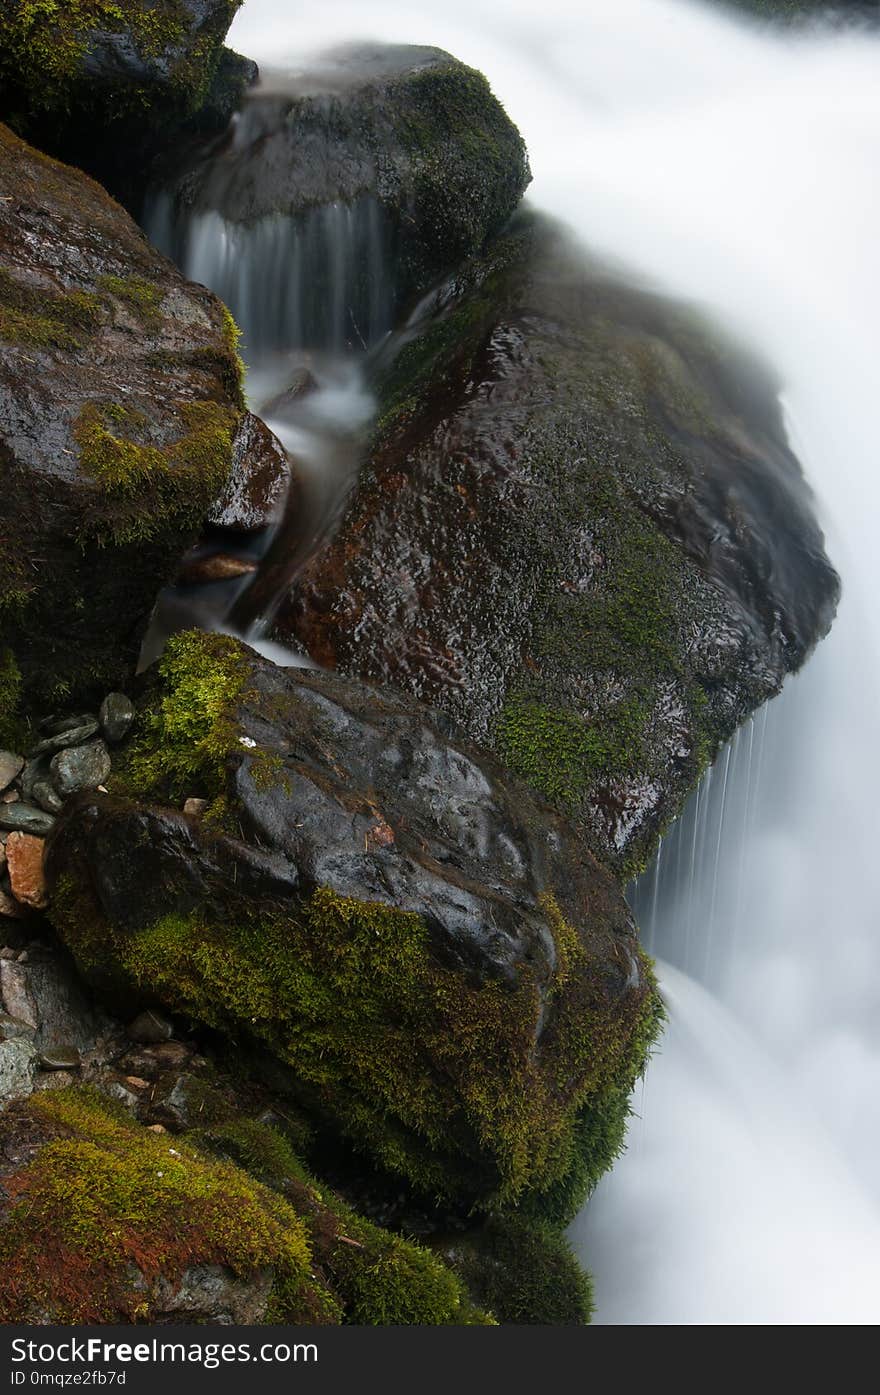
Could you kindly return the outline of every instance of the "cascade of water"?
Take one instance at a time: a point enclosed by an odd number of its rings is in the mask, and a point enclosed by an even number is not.
[[[877,439],[874,341],[880,306],[875,250],[880,233],[878,40],[862,32],[779,37],[690,0],[547,0],[537,12],[532,0],[447,0],[441,11],[427,0],[375,0],[368,10],[372,38],[441,44],[486,73],[526,137],[536,177],[532,196],[577,227],[596,249],[638,268],[640,276],[713,306],[777,363],[799,428],[799,451],[840,531],[834,555],[843,572],[846,599],[834,633],[801,679],[739,741],[699,790],[634,901],[660,953],[705,980],[714,997],[670,968],[662,973],[672,1024],[649,1074],[632,1147],[579,1220],[574,1239],[596,1276],[600,1318],[609,1321],[860,1321],[878,1317],[876,1154],[880,1144],[880,946],[873,927],[880,883],[873,833],[879,770],[875,513],[864,498],[874,487]],[[248,0],[231,34],[237,48],[272,62],[364,32],[362,0],[335,0],[288,23],[287,0]],[[242,298],[260,301],[257,283]]]

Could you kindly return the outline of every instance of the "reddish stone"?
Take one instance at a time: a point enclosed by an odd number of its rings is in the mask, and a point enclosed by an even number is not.
[[[41,909],[47,905],[46,889],[43,868],[44,839],[20,832],[11,832],[8,837],[6,848],[8,868],[13,896],[22,904]]]

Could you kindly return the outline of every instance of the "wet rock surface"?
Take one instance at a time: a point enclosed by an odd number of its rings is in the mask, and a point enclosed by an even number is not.
[[[170,714],[190,671],[229,702],[215,735],[224,748],[220,770],[200,775],[213,783],[214,802],[198,823],[174,810],[112,796],[82,795],[66,807],[50,846],[47,865],[53,916],[87,977],[124,1011],[149,1000],[270,1050],[287,1069],[286,1086],[339,1130],[422,1184],[481,1192],[543,1185],[563,1165],[563,1140],[579,1107],[628,1080],[652,1000],[630,915],[614,881],[579,844],[569,828],[443,718],[402,697],[335,677],[278,668],[230,639],[192,634],[174,639],[154,681],[151,711]],[[171,757],[153,797],[174,770],[174,758],[150,718],[159,747],[132,746],[125,778],[129,786]],[[485,1072],[496,1080],[504,1118],[527,1095],[531,1119],[481,1120]],[[366,1062],[407,1057],[405,1086],[392,1063],[384,1080]],[[480,1019],[487,1039],[475,1060],[466,1039]],[[593,1052],[597,1033],[606,1040],[602,1062]],[[512,1156],[510,1131],[524,1138]],[[242,990],[226,982],[226,962]]]
[[[0,590],[4,604],[0,660],[0,735],[11,718],[17,693],[42,716],[63,691],[72,707],[86,697],[96,699],[129,678],[157,591],[172,575],[180,555],[197,536],[203,516],[227,481],[242,401],[233,332],[222,305],[203,288],[189,285],[149,244],[121,208],[83,174],[47,159],[0,128],[0,344],[0,481],[4,516],[0,529]]]
[[[247,534],[261,531],[276,521],[283,507],[292,483],[292,462],[281,444],[263,421],[249,411],[243,416],[233,441],[233,459],[231,472],[227,484],[207,515],[210,527],[233,533]]]
[[[620,868],[636,868],[718,747],[753,708],[774,694],[829,627],[839,590],[798,464],[788,448],[772,381],[733,345],[716,340],[692,311],[620,285],[593,266],[552,226],[529,220],[448,292],[452,303],[400,356],[386,381],[376,443],[335,541],[311,562],[278,620],[278,638],[299,640],[317,663],[398,687],[448,712],[585,828],[595,851]]]
[[[232,131],[183,161],[172,156],[158,181],[171,207],[171,223],[178,224],[180,214],[220,215],[235,227],[269,225],[280,216],[303,220],[311,210],[341,204],[382,225],[364,236],[359,258],[366,264],[371,240],[380,239],[395,276],[394,293],[402,298],[428,286],[439,273],[484,244],[510,218],[530,178],[524,143],[482,76],[439,49],[400,45],[369,45],[338,49],[300,78],[270,73],[250,92]],[[358,299],[357,322],[365,336],[369,314],[368,293]],[[170,238],[176,261],[186,260],[177,235]],[[331,300],[332,284],[316,289]]]

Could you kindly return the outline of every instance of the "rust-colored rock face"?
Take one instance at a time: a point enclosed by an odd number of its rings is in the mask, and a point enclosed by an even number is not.
[[[17,901],[37,909],[44,908],[47,903],[45,882],[43,868],[44,839],[20,832],[11,832],[7,840],[6,854],[12,892]]]

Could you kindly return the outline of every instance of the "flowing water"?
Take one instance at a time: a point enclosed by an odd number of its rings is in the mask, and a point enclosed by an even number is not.
[[[717,762],[632,896],[646,940],[658,959],[671,1022],[635,1103],[628,1151],[572,1227],[572,1239],[596,1278],[599,1321],[618,1323],[771,1322],[872,1322],[880,1314],[880,946],[876,800],[880,786],[876,517],[878,430],[875,338],[880,312],[876,249],[880,238],[880,41],[867,30],[819,28],[773,33],[713,5],[677,0],[466,0],[374,0],[337,0],[291,17],[287,0],[248,0],[230,33],[233,46],[272,67],[308,68],[308,51],[353,38],[437,44],[484,71],[527,139],[535,178],[530,195],[631,276],[707,305],[774,362],[783,379],[791,434],[817,494],[845,594],[834,633],[784,695],[742,729]],[[181,228],[157,205],[154,230],[190,273],[224,294],[245,326],[253,402],[270,399],[305,354],[323,395],[268,416],[287,444],[310,457],[327,501],[312,540],[316,546],[352,475],[370,405],[358,356],[381,338],[389,293],[380,290],[381,230],[370,208],[317,212],[306,230],[264,220],[247,239],[210,211]],[[308,288],[328,275],[335,290],[318,318]],[[374,268],[373,302],[349,267],[365,261]]]

